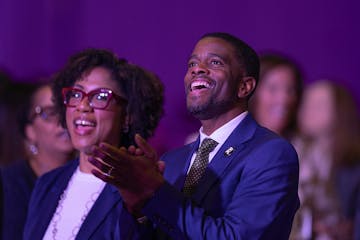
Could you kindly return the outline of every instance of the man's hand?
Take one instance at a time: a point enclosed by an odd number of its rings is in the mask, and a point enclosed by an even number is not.
[[[97,168],[91,171],[97,177],[117,187],[125,203],[128,210],[135,215],[139,215],[141,209],[144,204],[164,182],[162,175],[165,167],[164,163],[158,159],[156,152],[138,133],[135,137],[135,141],[139,148],[132,146],[127,149],[123,147],[117,148],[106,143],[102,143],[98,146],[94,146],[92,149],[92,155],[88,160]]]

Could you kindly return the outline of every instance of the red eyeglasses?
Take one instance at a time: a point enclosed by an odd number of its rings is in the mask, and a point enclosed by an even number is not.
[[[90,107],[94,108],[95,109],[103,109],[107,108],[111,100],[114,99],[119,103],[127,103],[127,100],[125,98],[118,95],[113,92],[112,90],[104,88],[101,88],[93,90],[87,93],[80,89],[71,87],[66,87],[68,88],[63,88],[62,91],[64,103],[67,107],[77,107],[82,101],[85,97],[87,97],[89,102]]]

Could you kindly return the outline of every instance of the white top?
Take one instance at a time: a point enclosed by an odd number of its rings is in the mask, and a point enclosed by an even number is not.
[[[201,127],[199,131],[200,137],[200,146],[202,142],[205,138],[210,138],[218,142],[218,144],[214,150],[209,154],[209,164],[213,158],[230,135],[234,130],[246,116],[248,113],[248,111],[245,111],[222,126],[216,130],[209,136],[208,136],[204,133],[203,132],[203,128]],[[194,152],[193,156],[192,156],[190,165],[188,169],[188,173],[194,161],[196,156],[196,152]]]
[[[71,178],[66,189],[60,199],[57,208],[49,225],[43,239],[59,239],[66,240],[75,238],[82,224],[93,205],[103,189],[105,185],[105,183],[91,174],[81,172],[78,167]]]

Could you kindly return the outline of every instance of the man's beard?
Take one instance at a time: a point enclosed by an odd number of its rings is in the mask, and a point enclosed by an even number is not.
[[[190,114],[191,114],[196,118],[200,120],[205,120],[211,118],[210,114],[211,110],[209,102],[206,102],[208,103],[198,106],[200,105],[195,106],[191,106],[187,105],[187,108]]]
[[[193,106],[189,104],[187,104],[187,109],[189,112],[191,114],[196,118],[200,120],[206,120],[214,118],[222,114],[233,108],[236,103],[236,99],[230,99],[221,101],[217,101],[212,98],[211,97],[208,101],[200,105]]]

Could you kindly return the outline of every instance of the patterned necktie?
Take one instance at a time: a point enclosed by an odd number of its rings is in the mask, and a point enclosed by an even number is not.
[[[202,143],[200,147],[197,152],[195,159],[187,176],[184,183],[183,192],[188,196],[192,195],[195,190],[197,184],[204,173],[209,161],[209,153],[214,150],[218,143],[212,139],[208,138],[205,138]]]

